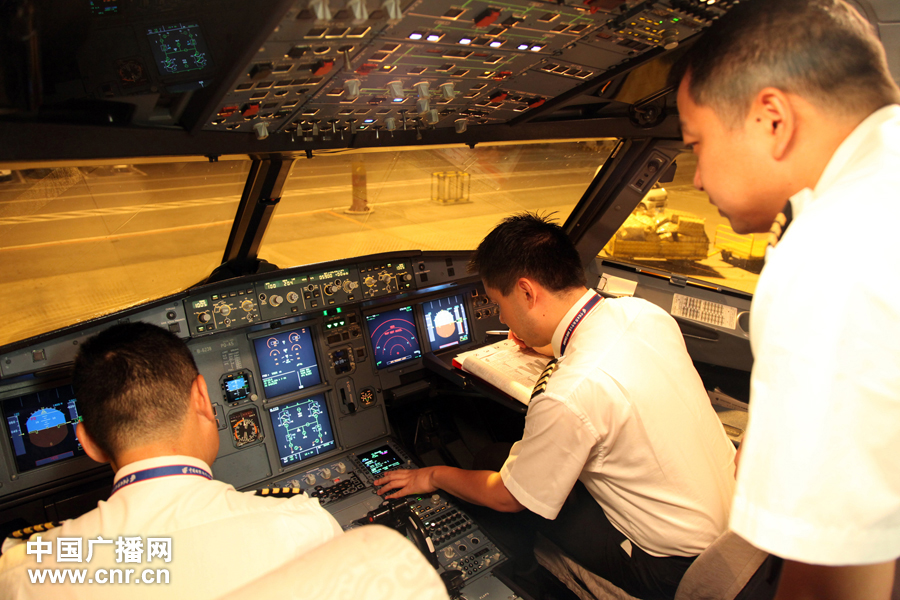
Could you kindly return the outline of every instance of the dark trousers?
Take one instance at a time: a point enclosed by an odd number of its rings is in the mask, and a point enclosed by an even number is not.
[[[488,532],[501,544],[511,549],[527,549],[528,553],[533,551],[535,532],[540,532],[581,565],[641,600],[660,600],[673,598],[678,585],[685,572],[696,557],[653,557],[631,543],[631,555],[621,546],[627,538],[611,524],[600,506],[579,480],[575,485],[555,520],[548,520],[526,510],[519,513],[503,514],[480,507],[466,506],[467,512],[474,513],[476,520],[489,522]],[[499,470],[508,453],[508,445],[505,454],[501,448],[494,457],[480,456],[476,459],[475,469]]]
[[[630,555],[623,546],[627,538],[610,523],[603,511],[581,482],[577,482],[556,519],[552,521],[538,517],[537,529],[567,554],[588,570],[618,586],[630,594],[644,600],[670,599],[674,597],[678,584],[695,557],[654,557],[630,542]]]

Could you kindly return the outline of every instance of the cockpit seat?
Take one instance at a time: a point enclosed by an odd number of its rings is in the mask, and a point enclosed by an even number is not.
[[[776,565],[771,564],[775,559],[765,552],[754,547],[729,529],[724,533],[698,557],[684,575],[676,593],[675,600],[735,600],[745,587],[754,589],[752,595],[742,594],[741,598],[762,600],[773,597],[777,582],[770,575]],[[590,572],[575,561],[545,537],[538,535],[535,551],[536,561],[557,577],[582,600],[639,600],[608,581]],[[753,585],[748,585],[753,578]]]

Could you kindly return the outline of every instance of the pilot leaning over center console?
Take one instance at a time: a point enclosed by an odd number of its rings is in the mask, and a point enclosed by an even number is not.
[[[127,597],[217,598],[342,535],[338,522],[314,499],[302,494],[289,498],[261,497],[235,491],[232,486],[212,479],[211,468],[219,447],[218,431],[205,381],[185,344],[170,332],[142,322],[112,326],[83,345],[76,360],[73,381],[83,418],[76,431],[88,455],[99,462],[109,462],[117,474],[110,498],[85,515],[25,540],[6,540],[0,560],[0,598],[45,598],[51,584],[33,582],[33,573],[40,570],[82,570],[82,561],[65,561],[76,555],[89,563],[87,578],[96,583],[115,582],[114,569],[133,569],[128,586]],[[79,598],[121,597],[122,585],[81,585],[70,582],[51,586],[56,597]],[[423,588],[435,590],[434,598],[446,597],[440,579],[422,558]]]
[[[734,448],[726,436],[688,354],[680,330],[672,317],[652,304],[636,298],[604,299],[588,288],[577,251],[560,227],[541,217],[527,213],[506,219],[482,241],[472,261],[492,299],[500,305],[501,319],[521,342],[537,349],[551,343],[556,365],[544,387],[540,380],[529,405],[522,440],[515,444],[499,472],[465,470],[443,466],[390,472],[375,483],[388,498],[442,489],[470,502],[511,513],[526,509],[540,516],[535,526],[585,567],[641,599],[671,598],[691,561],[725,530],[734,486]]]

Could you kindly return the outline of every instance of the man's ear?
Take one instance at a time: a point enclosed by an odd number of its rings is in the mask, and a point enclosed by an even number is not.
[[[192,383],[191,390],[191,407],[198,413],[211,420],[215,418],[205,379],[202,374],[198,374]]]
[[[777,161],[782,160],[786,155],[795,136],[797,123],[797,116],[788,95],[780,89],[768,86],[759,92],[751,108],[749,118],[757,134],[762,136],[772,158]]]
[[[516,282],[516,287],[527,304],[528,308],[532,308],[537,300],[538,289],[534,282],[528,278],[522,277]]]
[[[76,435],[79,442],[80,442],[86,453],[90,458],[99,463],[112,463],[112,459],[99,447],[87,431],[83,424],[80,421],[76,426]]]

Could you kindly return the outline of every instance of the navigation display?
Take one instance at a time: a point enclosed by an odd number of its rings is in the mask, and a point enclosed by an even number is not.
[[[408,306],[376,314],[366,315],[366,319],[375,359],[376,369],[383,369],[392,365],[421,357],[421,352],[417,336],[412,307]]]
[[[282,466],[289,465],[334,449],[336,446],[331,424],[328,414],[324,394],[318,394],[309,398],[270,408],[269,411],[279,455]]]
[[[264,393],[267,399],[273,399],[312,386],[318,385],[322,381],[313,346],[311,331],[305,327],[296,330],[273,333],[253,340],[258,362]]]
[[[80,421],[73,389],[71,384],[59,387],[8,399],[2,401],[3,418],[7,426],[8,435],[14,454],[18,472],[23,473],[44,466],[86,454],[75,434],[76,424]]]
[[[430,349],[433,353],[443,349],[468,343],[471,339],[463,295],[455,295],[450,297],[424,302],[422,305]]]

